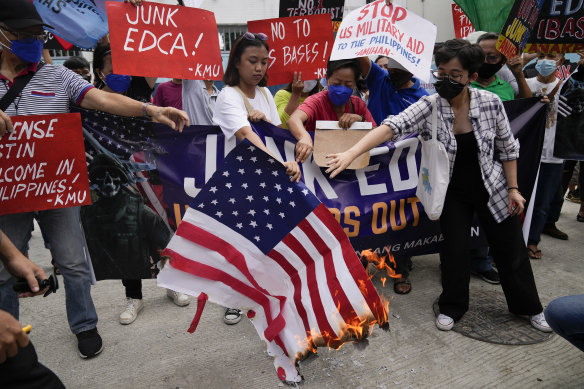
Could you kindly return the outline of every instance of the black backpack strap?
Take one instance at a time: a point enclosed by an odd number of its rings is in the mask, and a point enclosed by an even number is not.
[[[23,76],[16,78],[12,86],[2,98],[0,101],[0,110],[4,112],[21,92],[28,83],[38,72],[44,64],[43,62],[39,62],[36,72],[27,74]]]

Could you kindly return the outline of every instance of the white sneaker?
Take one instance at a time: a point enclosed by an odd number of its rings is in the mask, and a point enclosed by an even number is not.
[[[136,320],[138,313],[142,310],[144,305],[142,299],[137,299],[127,298],[126,307],[124,311],[120,315],[119,319],[120,323],[126,325],[130,324]]]
[[[539,313],[530,317],[530,322],[533,327],[543,332],[552,332],[552,329],[548,324],[546,320],[543,312]]]
[[[448,331],[452,329],[454,324],[454,320],[450,317],[446,315],[442,314],[439,314],[435,321],[436,327],[440,330],[444,331]]]
[[[185,294],[173,291],[174,290],[167,289],[167,297],[171,298],[176,305],[179,306],[186,306],[190,304],[189,296]]]

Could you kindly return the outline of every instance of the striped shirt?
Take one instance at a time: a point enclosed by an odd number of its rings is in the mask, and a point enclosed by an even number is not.
[[[33,115],[67,113],[71,103],[79,105],[85,95],[93,86],[78,75],[72,71],[62,66],[45,64],[28,83],[21,92],[8,107],[5,112],[8,116],[25,115]],[[4,96],[12,85],[12,83],[0,73],[0,98]],[[36,71],[36,66],[32,66],[21,73],[20,76]]]
[[[501,101],[498,96],[490,92],[469,87],[470,99],[469,117],[472,125],[479,150],[478,158],[485,187],[490,197],[488,204],[488,208],[497,222],[502,222],[508,215],[508,198],[507,183],[501,161],[517,160],[519,156],[519,142],[513,137],[508,119]],[[443,143],[449,156],[451,178],[457,150],[457,144],[452,130],[454,122],[454,113],[447,100],[436,95],[430,97],[424,97],[396,116],[390,116],[381,123],[390,126],[397,137],[418,131],[426,141],[431,135],[431,115],[432,111],[431,98],[437,97],[438,120],[437,127],[438,140]]]

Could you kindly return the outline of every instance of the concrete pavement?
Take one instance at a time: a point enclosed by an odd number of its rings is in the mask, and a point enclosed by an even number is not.
[[[99,317],[98,328],[106,345],[104,351],[95,359],[83,360],[78,356],[75,338],[67,326],[63,288],[50,297],[21,300],[21,324],[32,324],[31,338],[42,362],[56,372],[68,388],[148,388],[167,389],[248,387],[253,388],[277,388],[283,386],[277,377],[271,360],[250,322],[245,319],[235,326],[223,325],[223,307],[208,303],[196,332],[191,335],[186,332],[195,312],[195,302],[184,308],[176,307],[154,280],[146,280],[143,287],[145,307],[136,321],[128,326],[119,325],[118,317],[124,306],[124,291],[121,281],[101,281],[91,290]],[[375,328],[365,349],[348,343],[339,350],[318,349],[318,357],[300,364],[305,380],[303,388],[477,388],[487,387],[510,388],[584,388],[584,354],[557,335],[542,343],[532,345],[510,346],[491,344],[471,339],[454,332],[441,332],[435,328],[432,304],[441,291],[438,254],[414,258],[414,269],[411,275],[413,290],[409,295],[395,296],[390,282],[383,288],[378,278],[374,283],[390,300],[390,333]],[[577,205],[565,202],[558,227],[569,234],[569,241],[560,241],[544,236],[541,245],[544,257],[532,264],[543,306],[556,297],[584,293],[584,224],[576,222]],[[38,229],[32,234],[30,257],[48,271],[52,271],[49,252],[45,249]],[[502,293],[499,285],[490,285],[474,277],[471,281],[471,304],[480,304],[472,296],[472,290],[491,290],[495,293]]]

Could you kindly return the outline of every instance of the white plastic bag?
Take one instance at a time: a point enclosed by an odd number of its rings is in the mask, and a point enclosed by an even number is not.
[[[421,162],[420,167],[418,184],[416,194],[423,206],[426,213],[431,220],[438,220],[442,212],[446,193],[449,182],[449,160],[445,147],[437,138],[437,108],[436,99],[436,95],[431,98],[432,106],[432,132],[431,137],[428,141],[423,140],[421,134],[419,138],[422,144]]]

